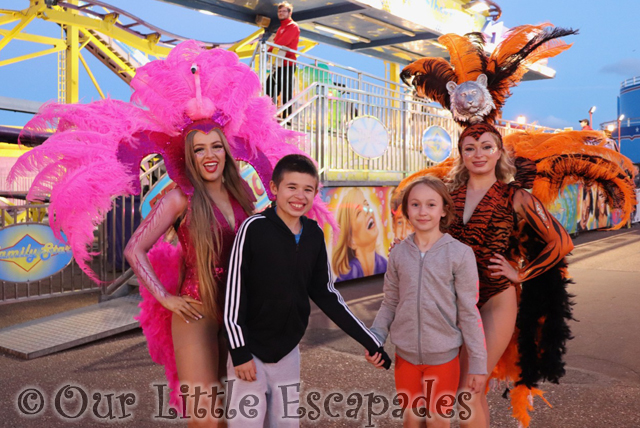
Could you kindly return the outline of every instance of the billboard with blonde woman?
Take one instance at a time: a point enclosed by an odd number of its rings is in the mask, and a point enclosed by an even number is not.
[[[396,205],[395,212],[399,214],[399,218],[394,218],[391,198],[394,188],[390,187],[337,187],[322,189],[322,196],[328,207],[333,213],[340,227],[339,236],[334,236],[329,225],[324,229],[328,252],[333,272],[337,281],[341,281],[379,274],[386,272],[388,248],[398,232],[398,239],[404,239],[409,233],[404,220]]]

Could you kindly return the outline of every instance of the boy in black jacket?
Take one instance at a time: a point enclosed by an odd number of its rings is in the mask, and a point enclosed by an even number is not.
[[[299,426],[295,404],[299,399],[300,374],[299,343],[307,328],[310,311],[309,297],[344,331],[364,346],[371,355],[381,353],[388,369],[391,362],[378,340],[348,308],[334,286],[322,230],[316,222],[303,216],[311,209],[318,187],[318,172],[311,160],[303,155],[289,155],[282,158],[275,167],[270,185],[272,193],[276,195],[276,206],[248,218],[241,226],[235,240],[230,262],[225,303],[224,320],[231,354],[227,364],[231,408],[237,410],[239,402],[251,395],[258,397],[257,403],[249,401],[258,412],[256,418],[249,418],[239,413],[229,421],[229,426],[256,427],[282,427]]]

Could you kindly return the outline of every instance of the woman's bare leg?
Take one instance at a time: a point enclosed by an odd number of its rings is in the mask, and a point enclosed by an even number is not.
[[[487,370],[490,375],[508,345],[514,332],[517,313],[517,303],[515,287],[510,287],[504,291],[490,298],[482,307],[480,311],[484,329],[487,349]],[[465,402],[471,410],[470,420],[460,422],[460,428],[489,428],[489,407],[485,393],[478,393],[470,400]],[[461,352],[461,367],[459,391],[467,391],[468,373],[468,355],[463,345]]]
[[[209,316],[200,320],[187,323],[175,314],[172,318],[172,331],[178,376],[181,385],[189,385],[189,395],[193,395],[197,386],[202,390],[198,408],[206,410],[206,417],[198,417],[194,414],[195,398],[189,397],[187,412],[191,417],[188,421],[188,428],[213,427],[220,427],[223,421],[211,417],[211,404],[209,396],[213,387],[221,388],[218,371],[219,361],[219,324]]]

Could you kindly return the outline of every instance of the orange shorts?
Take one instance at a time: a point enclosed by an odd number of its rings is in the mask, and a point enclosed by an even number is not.
[[[431,414],[435,411],[444,412],[452,407],[455,402],[456,393],[458,386],[460,374],[459,356],[446,363],[439,365],[415,365],[403,359],[396,353],[395,368],[395,380],[397,392],[407,394],[409,401],[401,403],[404,410],[408,407],[414,408],[427,407]],[[441,404],[437,410],[439,399]]]

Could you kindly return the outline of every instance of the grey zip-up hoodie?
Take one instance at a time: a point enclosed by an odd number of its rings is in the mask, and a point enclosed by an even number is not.
[[[391,250],[384,282],[384,298],[371,330],[383,344],[389,334],[399,356],[415,365],[437,365],[446,363],[455,358],[464,340],[469,353],[469,374],[487,374],[487,358],[484,334],[481,317],[476,305],[478,300],[478,275],[475,257],[470,247],[456,240],[448,234],[444,234],[422,258],[413,233]]]

